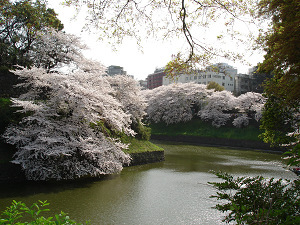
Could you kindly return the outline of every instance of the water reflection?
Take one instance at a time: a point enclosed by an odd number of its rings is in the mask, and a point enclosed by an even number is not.
[[[44,183],[31,183],[19,185],[1,186],[0,191],[0,210],[4,209],[14,199],[19,201],[21,200],[29,204],[38,200],[47,200],[51,203],[50,207],[53,213],[58,213],[62,210],[68,212],[71,218],[81,222],[91,220],[92,224],[215,224],[221,224],[223,214],[211,208],[216,204],[215,200],[208,197],[216,192],[207,182],[217,180],[215,176],[208,171],[213,170],[222,170],[240,176],[250,176],[263,175],[267,177],[280,177],[292,179],[296,176],[284,168],[279,155],[253,151],[173,144],[160,142],[156,143],[165,149],[166,160],[163,162],[126,168],[118,175],[106,177],[105,179],[76,182],[43,184]]]

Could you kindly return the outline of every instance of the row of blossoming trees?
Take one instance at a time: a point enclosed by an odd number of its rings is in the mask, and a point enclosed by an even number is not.
[[[239,127],[248,125],[250,119],[260,120],[261,112],[265,99],[258,93],[247,93],[236,98],[228,91],[216,92],[207,89],[205,85],[189,83],[164,86],[155,89],[141,92],[136,82],[132,78],[124,76],[116,76],[112,77],[104,76],[104,67],[96,63],[81,58],[72,62],[78,67],[68,74],[53,71],[50,73],[44,68],[21,69],[14,72],[25,82],[18,84],[29,91],[13,101],[14,106],[20,107],[22,112],[27,113],[20,123],[9,126],[3,136],[7,142],[17,146],[17,151],[13,162],[21,165],[28,179],[37,180],[60,179],[73,179],[86,176],[90,177],[120,172],[123,165],[130,163],[130,157],[122,151],[129,146],[120,141],[119,137],[120,133],[130,136],[136,136],[135,126],[142,121],[147,111],[146,119],[155,122],[176,123],[189,120],[198,115],[203,121],[211,121],[213,126],[219,127],[225,125],[228,121],[232,121],[234,126]]]
[[[201,118],[201,120],[211,122],[213,126],[218,127],[231,123],[236,127],[240,128],[248,125],[250,120],[259,121],[262,115],[262,110],[266,99],[261,94],[250,92],[236,97],[230,92],[226,91],[216,92],[212,90],[208,90],[205,85],[201,84],[189,83],[162,86],[152,90],[143,91],[143,94],[147,100],[148,105],[147,110],[147,121],[156,123],[161,122],[168,124],[183,122],[188,121],[196,117]]]

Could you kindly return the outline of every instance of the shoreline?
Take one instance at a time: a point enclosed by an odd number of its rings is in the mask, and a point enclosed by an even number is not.
[[[284,149],[270,147],[268,144],[258,141],[231,139],[210,137],[192,136],[179,135],[175,136],[163,135],[151,135],[151,141],[155,141],[174,142],[180,144],[200,145],[207,146],[211,146],[229,148],[234,148],[248,150],[254,150],[266,152],[276,154],[281,154],[285,152]],[[0,164],[0,184],[7,183],[36,182],[26,180],[25,176],[19,165],[8,162]],[[123,165],[124,167],[128,167],[164,161],[164,151],[150,151],[152,152],[144,151],[146,152],[131,153],[132,160],[129,165]],[[80,177],[79,179],[69,180],[70,181],[82,180]],[[101,179],[101,177],[97,178],[89,178],[92,179]],[[36,181],[39,182],[48,182],[46,181]]]
[[[0,166],[0,184],[10,184],[14,183],[33,182],[66,182],[70,181],[71,182],[83,180],[85,179],[98,180],[102,179],[101,177],[81,178],[71,180],[51,181],[35,181],[27,180],[24,173],[21,168],[20,165],[11,163],[12,162],[7,162],[5,163],[1,163]],[[147,152],[131,153],[130,155],[132,158],[132,160],[128,166],[127,165],[123,165],[123,167],[128,167],[140,165],[145,164],[154,163],[164,161],[164,151],[153,151],[149,152],[145,151]],[[105,175],[103,177],[107,176],[109,175]],[[109,174],[112,175],[114,174]]]
[[[267,152],[281,154],[285,152],[284,148],[272,147],[270,145],[263,142],[257,141],[247,140],[229,139],[221,138],[209,137],[195,136],[179,135],[175,136],[163,135],[151,135],[151,140],[156,141],[160,141],[175,142],[184,144],[197,145],[209,146],[222,147],[236,148],[248,150],[259,150]]]

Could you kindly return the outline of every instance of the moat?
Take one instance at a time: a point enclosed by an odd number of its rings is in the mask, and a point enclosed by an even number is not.
[[[39,200],[48,200],[52,215],[61,211],[67,212],[71,218],[79,222],[90,220],[92,224],[195,224],[222,224],[222,213],[212,208],[217,204],[216,200],[209,197],[215,193],[214,188],[206,183],[210,181],[217,181],[215,175],[210,172],[211,170],[228,172],[237,176],[259,176],[292,179],[296,178],[295,174],[286,169],[281,159],[281,155],[259,151],[186,145],[176,143],[154,142],[165,150],[165,161],[162,162],[124,168],[121,174],[108,177],[98,181],[89,181],[54,183],[29,183],[1,185],[0,190],[0,211],[10,204],[12,200],[23,201],[28,205]]]

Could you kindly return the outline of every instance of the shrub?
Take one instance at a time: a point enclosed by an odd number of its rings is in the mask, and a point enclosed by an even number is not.
[[[135,137],[142,140],[148,140],[146,141],[150,140],[151,134],[151,128],[144,125],[140,122],[136,123],[133,123],[132,125],[132,129],[137,133]]]
[[[6,210],[1,213],[0,222],[0,224],[16,224],[20,225],[31,224],[35,224],[39,225],[45,224],[49,225],[54,224],[54,225],[69,224],[80,224],[75,221],[70,219],[68,215],[66,213],[62,212],[59,214],[57,214],[52,217],[45,217],[41,215],[43,212],[47,212],[51,210],[44,208],[50,204],[45,201],[40,201],[37,203],[33,203],[30,207],[26,206],[26,204],[22,202],[18,202],[14,200],[11,205],[12,206],[7,207]],[[30,219],[32,219],[32,221],[31,221],[26,222],[21,220],[25,218],[23,217],[24,214],[29,215]],[[88,222],[85,223],[88,224]]]
[[[216,209],[225,212],[229,211],[229,214],[225,217],[223,221],[228,222],[234,221],[238,224],[300,224],[300,181],[298,180],[291,181],[287,180],[270,178],[271,179],[265,179],[261,176],[253,177],[240,177],[236,178],[226,173],[219,172],[214,174],[226,181],[219,182],[210,182],[219,191],[216,196],[211,196],[212,198],[216,198],[219,200],[226,200],[225,203],[216,205]]]

